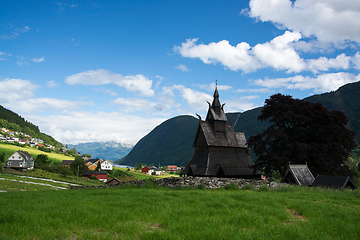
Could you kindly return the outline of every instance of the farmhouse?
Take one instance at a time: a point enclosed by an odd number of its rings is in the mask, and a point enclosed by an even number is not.
[[[103,171],[92,171],[90,172],[84,173],[83,172],[82,177],[90,178],[91,177],[96,177],[98,180],[106,182],[109,178],[108,173]]]
[[[171,171],[175,172],[179,169],[178,168],[177,166],[170,165],[168,166],[167,167],[167,172],[173,172]]]
[[[5,167],[7,167],[25,171],[25,170],[34,168],[34,158],[28,152],[24,151],[18,150],[8,158],[7,162],[5,163]]]
[[[160,168],[145,166],[141,168],[143,169],[140,171],[149,175],[153,175],[151,174],[155,173],[155,175],[161,175],[161,170]]]
[[[180,171],[180,175],[207,177],[224,177],[247,178],[260,179],[261,175],[259,171],[255,173],[252,168],[253,164],[250,157],[250,153],[244,133],[239,133],[235,132],[232,123],[228,121],[223,109],[224,103],[222,106],[220,103],[218,91],[216,87],[212,104],[208,102],[209,106],[208,113],[204,122],[198,114],[199,123],[193,146],[195,147],[195,153],[184,169]]]
[[[63,160],[61,163],[62,166],[67,167],[69,168],[72,161],[73,163],[73,160],[72,160]]]

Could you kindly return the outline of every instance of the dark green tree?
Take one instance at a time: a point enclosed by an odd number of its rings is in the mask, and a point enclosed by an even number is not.
[[[95,170],[96,171],[100,171],[101,170],[101,166],[100,159],[97,164],[97,166]]]
[[[262,133],[250,137],[248,141],[249,147],[254,151],[258,158],[254,165],[254,169],[263,171],[267,176],[271,176],[274,171],[284,174],[289,164],[303,164],[307,163],[314,176],[318,174],[331,175],[352,175],[352,173],[344,163],[347,159],[351,151],[356,145],[354,138],[356,134],[345,127],[348,121],[347,117],[343,112],[335,110],[329,112],[321,103],[312,103],[304,100],[294,99],[290,96],[286,96],[281,94],[275,94],[265,101],[265,104],[258,119],[262,121],[268,120],[272,125]]]
[[[6,156],[5,152],[1,152],[0,155],[0,163],[5,162],[5,154]]]
[[[51,163],[51,160],[48,159],[48,155],[44,154],[39,154],[36,158],[34,162],[34,166],[35,168],[44,169],[44,168],[47,169],[49,164]]]
[[[90,170],[88,168],[85,164],[85,163],[84,159],[81,156],[77,155],[76,157],[75,155],[75,160],[71,162],[70,167],[71,171],[72,169],[73,174],[77,175],[77,174],[79,170],[79,174],[81,174]]]

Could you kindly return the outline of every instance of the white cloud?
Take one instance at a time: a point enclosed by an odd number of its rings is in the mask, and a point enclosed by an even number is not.
[[[320,75],[316,77],[306,77],[299,75],[293,77],[285,78],[277,78],[271,79],[265,78],[264,80],[260,79],[253,81],[254,84],[260,86],[274,89],[279,88],[293,89],[304,90],[308,90],[312,89],[316,93],[332,91],[336,90],[343,85],[349,83],[360,81],[360,74],[356,76],[356,75],[350,73],[342,72],[337,73],[333,73]]]
[[[298,54],[289,43],[300,41],[298,40],[302,38],[300,33],[294,33],[286,31],[283,35],[276,37],[268,43],[258,44],[253,48],[253,52],[256,56],[264,65],[272,67],[278,70],[286,70],[289,72],[299,72],[305,69],[306,65],[304,61],[300,58]]]
[[[261,88],[259,89],[241,89],[235,90],[235,92],[244,93],[244,92],[253,93],[274,93],[275,91],[271,89],[267,88]]]
[[[181,64],[177,66],[175,66],[175,68],[180,70],[184,72],[189,72],[189,70],[185,65]]]
[[[70,85],[82,84],[83,85],[96,85],[115,84],[121,87],[124,87],[127,91],[134,92],[140,92],[140,95],[150,97],[154,95],[154,91],[155,90],[151,89],[152,85],[152,80],[150,80],[144,76],[139,74],[134,76],[124,76],[120,74],[113,73],[110,71],[102,69],[95,70],[97,71],[90,70],[72,75],[67,77],[65,82]]]
[[[360,18],[360,2],[357,0],[298,0],[294,1],[288,0],[251,0],[249,4],[250,8],[248,13],[250,17],[253,17],[265,22],[268,21],[272,22],[280,28],[283,29],[289,29],[295,32],[300,32],[306,37],[316,36],[318,40],[336,43],[342,43],[347,40],[358,42],[360,42]]]
[[[19,32],[23,33],[28,31],[31,29],[27,26],[26,26],[22,28],[16,28],[15,31],[18,32]]]
[[[146,111],[153,111],[153,110],[161,112],[165,111],[171,108],[170,104],[166,104],[158,102],[152,102],[147,99],[137,98],[131,98],[127,99],[123,98],[118,98],[113,101],[110,103],[119,105],[123,108],[120,108],[125,112]]]
[[[0,55],[11,56],[13,55],[8,53],[2,52],[0,52]]]
[[[3,103],[10,102],[14,102],[20,99],[26,98],[30,98],[34,96],[33,91],[38,88],[40,88],[41,87],[35,84],[34,84],[27,80],[19,79],[11,79],[7,78],[0,81],[0,101]]]
[[[346,56],[344,53],[339,55],[335,58],[328,59],[325,57],[321,57],[317,59],[311,59],[307,61],[308,66],[309,70],[313,71],[314,73],[318,73],[318,71],[326,71],[330,69],[330,68],[341,69],[347,69],[350,67],[350,63],[351,57]]]
[[[231,90],[232,88],[232,86],[226,85],[216,85],[215,83],[211,83],[209,84],[196,84],[195,86],[199,87],[200,89],[204,89],[208,91],[214,91],[216,86],[218,89],[219,90]]]
[[[212,102],[212,97],[211,95],[188,88],[182,85],[173,85],[173,89],[179,91],[181,96],[190,106],[193,110],[204,111],[206,110],[208,106],[207,107],[206,101]]]
[[[31,115],[27,117],[31,122],[41,127],[41,131],[53,136],[57,140],[65,144],[75,144],[85,142],[114,141],[134,145],[139,140],[166,119],[162,118],[157,118],[141,117],[115,112],[85,112],[77,111],[75,112],[70,112],[66,115],[53,115],[44,117],[42,116]]]
[[[36,63],[39,63],[44,61],[46,60],[42,57],[40,58],[33,58],[32,61]]]
[[[77,108],[81,103],[79,102],[74,101],[66,100],[51,98],[27,98],[25,99],[20,99],[16,101],[12,101],[5,104],[8,107],[14,111],[19,112],[28,113],[41,112],[45,110],[46,109],[64,110]]]
[[[260,63],[251,55],[250,49],[250,45],[244,42],[240,43],[235,46],[231,46],[227,40],[223,40],[217,43],[213,42],[207,45],[201,44],[196,45],[197,40],[199,39],[196,38],[192,39],[187,39],[186,42],[181,44],[181,46],[175,46],[174,49],[175,52],[179,52],[183,57],[195,58],[199,58],[206,64],[215,64],[219,62],[226,67],[234,71],[241,70],[245,72],[250,72],[254,71],[260,67]]]
[[[101,92],[109,95],[114,97],[115,96],[119,95],[118,94],[110,89],[98,88],[94,88],[92,89],[96,92]]]
[[[227,100],[225,106],[224,105],[224,110],[227,112],[240,112],[252,109],[256,107],[253,102],[248,101],[257,98],[259,98],[259,96],[245,96],[247,97],[242,97],[237,99],[231,100]]]
[[[358,69],[360,69],[360,52],[357,52],[352,58],[352,63],[353,63],[355,68]]]
[[[297,53],[294,49],[293,43],[298,41],[302,38],[300,33],[294,33],[287,31],[284,34],[275,38],[271,41],[263,44],[258,44],[251,49],[250,45],[244,42],[240,43],[235,46],[231,46],[227,40],[223,40],[217,43],[213,42],[207,45],[201,44],[196,45],[197,39],[187,40],[179,46],[175,46],[173,50],[180,53],[183,57],[198,58],[202,60],[206,64],[214,63],[212,64],[220,63],[227,68],[234,71],[242,70],[246,73],[255,71],[255,70],[266,67],[272,67],[278,70],[286,70],[289,72],[299,72],[306,69],[306,64],[303,59],[299,57]]]
[[[51,80],[46,82],[46,86],[50,88],[56,87],[58,84],[54,81],[56,80]]]

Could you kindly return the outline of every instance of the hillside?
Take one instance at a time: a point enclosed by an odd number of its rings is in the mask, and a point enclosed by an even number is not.
[[[133,165],[137,163],[142,163],[158,165],[174,164],[180,166],[185,166],[192,156],[194,151],[192,145],[199,121],[195,117],[187,116],[179,116],[166,121],[158,126],[151,132],[137,143],[129,154],[117,163]],[[360,82],[345,85],[336,91],[312,96],[304,99],[311,102],[320,102],[330,110],[342,110],[349,118],[349,122],[348,127],[355,132],[357,141],[360,142],[360,93]],[[261,114],[262,106],[242,113],[228,113],[226,114],[229,121],[234,118],[236,123],[234,128],[236,132],[244,132],[246,137],[248,138],[261,132],[268,128],[269,124],[268,122],[257,121],[257,117]],[[255,160],[255,155],[251,157]]]
[[[33,138],[37,138],[43,140],[44,142],[54,146],[62,146],[62,144],[54,139],[53,137],[41,132],[37,126],[29,122],[17,114],[7,109],[0,105],[0,127],[3,127],[8,129],[12,131],[17,131],[23,133],[25,133],[33,137]]]
[[[164,122],[158,126],[147,135],[144,137],[137,143],[129,154],[118,162],[122,164],[133,165],[140,163],[153,164],[157,166],[158,164],[163,165],[169,165],[174,164],[181,165],[185,165],[194,153],[194,150],[192,146],[198,125],[198,119],[191,116],[178,116]]]

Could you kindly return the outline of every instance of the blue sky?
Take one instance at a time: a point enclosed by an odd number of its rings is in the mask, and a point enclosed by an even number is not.
[[[225,103],[225,112],[241,112],[263,105],[265,100],[275,93],[287,94],[300,99],[316,94],[337,90],[342,85],[360,80],[360,2],[356,0],[317,0],[181,1],[19,1],[0,1],[0,104],[39,126],[41,131],[51,135],[64,144],[100,141],[114,141],[132,145],[166,119],[180,115],[198,113],[204,117],[217,80],[221,103]]]

